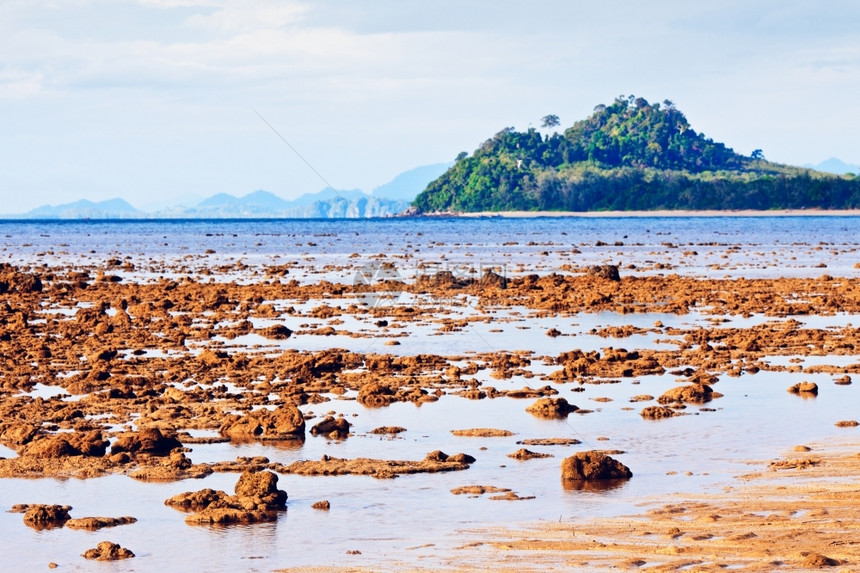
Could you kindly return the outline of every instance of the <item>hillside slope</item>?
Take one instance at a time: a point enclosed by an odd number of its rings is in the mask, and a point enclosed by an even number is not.
[[[860,179],[850,175],[840,176],[765,161],[760,149],[745,157],[695,131],[671,101],[653,104],[640,97],[619,97],[611,105],[598,105],[591,116],[574,124],[563,133],[546,136],[532,128],[525,132],[504,128],[469,155],[462,152],[453,166],[424,190],[412,204],[419,212],[541,210],[588,211],[599,210],[860,208]]]

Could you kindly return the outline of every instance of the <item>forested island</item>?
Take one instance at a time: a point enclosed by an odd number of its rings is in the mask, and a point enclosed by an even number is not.
[[[509,128],[501,130],[471,154],[460,153],[454,165],[419,194],[412,205],[419,213],[505,211],[576,211],[689,210],[860,209],[860,178],[854,174],[836,175],[767,161],[760,149],[746,156],[693,130],[682,112],[670,100],[654,104],[633,95],[617,97],[611,105],[597,105],[592,115],[560,133],[545,135],[533,127],[524,132]],[[560,124],[556,115],[545,116],[544,127],[553,128]]]

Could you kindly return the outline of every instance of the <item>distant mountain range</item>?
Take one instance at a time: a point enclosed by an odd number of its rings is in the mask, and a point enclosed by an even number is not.
[[[430,182],[435,180],[449,169],[454,163],[450,162],[419,167],[405,172],[397,176],[390,182],[375,188],[372,192],[373,196],[400,200],[411,203],[419,193],[425,189]]]
[[[406,210],[412,201],[429,183],[447,170],[452,164],[446,163],[419,167],[398,175],[390,182],[374,189],[371,195],[360,190],[336,190],[327,188],[315,193],[305,194],[294,200],[287,200],[265,190],[258,190],[241,197],[220,193],[202,200],[192,206],[176,205],[151,211],[137,209],[125,200],[118,198],[97,202],[82,200],[54,206],[50,205],[42,206],[20,215],[4,215],[9,218],[26,219],[176,219],[180,218],[199,219],[246,218],[368,218],[392,216]]]
[[[803,166],[809,168],[819,171],[840,175],[848,174],[846,173],[860,174],[860,166],[856,165],[848,164],[837,158],[831,158],[816,165],[806,164]]]

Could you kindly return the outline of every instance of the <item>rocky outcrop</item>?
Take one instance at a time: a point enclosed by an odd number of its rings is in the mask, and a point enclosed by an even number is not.
[[[456,436],[467,437],[507,437],[512,436],[515,434],[508,430],[493,428],[472,428],[470,429],[464,429],[452,430],[451,433]]]
[[[128,473],[131,478],[143,481],[171,481],[187,479],[201,479],[213,473],[212,465],[206,464],[194,464],[181,450],[173,450],[166,456],[159,456],[153,459],[158,463],[152,464],[152,459],[146,461],[151,462]],[[112,458],[127,456],[124,452]],[[140,462],[140,457],[135,459]]]
[[[571,404],[564,398],[541,398],[527,408],[526,411],[538,417],[551,418],[564,418],[570,413],[580,409],[576,406]]]
[[[640,413],[643,418],[653,420],[666,418],[676,416],[677,412],[671,408],[660,406],[650,406],[643,409]]]
[[[26,524],[37,529],[48,529],[58,527],[62,527],[70,518],[69,511],[73,508],[68,505],[44,504],[20,504],[13,507],[10,511],[17,513],[24,513],[23,519]]]
[[[0,424],[0,443],[8,447],[15,449],[31,441],[38,433],[38,427],[32,424],[25,422],[13,423]]]
[[[387,406],[396,400],[395,393],[390,387],[374,382],[369,382],[360,387],[357,399],[357,401],[365,406],[374,407]]]
[[[275,340],[287,340],[294,332],[284,325],[278,324],[255,331],[262,337]]]
[[[523,461],[540,458],[544,458],[553,457],[551,454],[541,453],[531,451],[525,448],[521,448],[515,452],[508,454],[508,457],[519,460]]]
[[[710,386],[703,384],[687,384],[689,385],[678,386],[667,391],[656,400],[661,404],[684,403],[705,403],[710,401],[715,397],[719,397],[719,394],[715,394]]]
[[[505,289],[507,286],[507,277],[498,274],[492,270],[486,270],[479,280],[479,286],[484,288],[491,287],[501,289]]]
[[[595,265],[588,267],[587,276],[594,276],[616,282],[621,280],[618,267],[614,265]]]
[[[788,388],[788,392],[796,394],[817,395],[819,390],[817,383],[805,381],[795,384]]]
[[[165,504],[175,508],[195,512],[186,518],[188,524],[213,524],[254,523],[274,520],[277,516],[276,512],[285,509],[288,496],[286,491],[277,489],[278,476],[271,471],[244,471],[240,477],[234,489],[234,495],[229,495],[222,491],[207,489],[180,494],[166,500]]]
[[[573,456],[564,459],[561,466],[562,479],[570,481],[617,480],[629,479],[633,476],[631,470],[620,462],[603,453],[594,451],[579,452]]]
[[[424,460],[417,461],[399,460],[387,460],[367,458],[341,459],[325,455],[318,461],[303,460],[294,462],[288,466],[277,467],[278,472],[302,475],[368,475],[378,478],[394,478],[402,474],[429,473],[465,470],[475,461],[474,457],[462,453],[453,455],[449,455],[437,450],[428,454]]]
[[[312,427],[311,434],[315,436],[326,436],[335,439],[343,439],[349,436],[350,424],[345,418],[341,417],[326,416],[323,420]]]
[[[57,458],[75,456],[99,457],[104,455],[109,444],[100,431],[92,431],[84,433],[39,434],[19,450],[19,456],[31,456],[41,458]]]
[[[558,390],[548,385],[541,388],[534,389],[527,386],[517,390],[509,390],[505,392],[505,396],[512,398],[537,398],[550,396],[558,394]]]
[[[235,440],[286,440],[305,439],[305,421],[301,412],[295,405],[287,404],[279,407],[273,411],[264,408],[256,410],[244,415],[229,415],[219,429],[221,434]]]
[[[371,434],[386,434],[395,435],[407,431],[407,429],[403,427],[399,426],[382,426],[374,429],[369,432]]]
[[[164,435],[161,430],[154,428],[144,428],[135,433],[128,433],[120,435],[111,447],[111,453],[114,454],[125,452],[132,454],[142,453],[160,456],[168,455],[173,449],[182,447],[182,445],[176,437],[172,435]]]
[[[115,543],[108,541],[103,541],[95,548],[88,549],[83,555],[86,559],[105,561],[111,561],[132,558],[136,556],[133,552]]]
[[[118,517],[120,518],[104,517],[89,517],[69,519],[65,524],[66,527],[73,529],[98,530],[103,528],[135,523],[138,519],[128,516]]]

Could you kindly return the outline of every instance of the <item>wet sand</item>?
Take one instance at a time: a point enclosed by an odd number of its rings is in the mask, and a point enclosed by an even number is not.
[[[718,494],[677,494],[668,499],[643,500],[643,513],[609,519],[577,520],[561,523],[519,524],[512,528],[460,532],[464,543],[428,567],[403,567],[404,571],[444,570],[449,572],[578,570],[587,571],[629,570],[654,572],[743,570],[748,571],[855,571],[860,561],[860,509],[860,441],[837,444],[816,444],[800,447],[781,458],[765,462],[750,462],[752,472],[737,477]],[[301,573],[323,571],[312,567],[280,570]],[[351,567],[324,570],[363,572],[375,570]]]
[[[860,442],[841,444],[816,444],[808,451],[806,446],[736,479],[717,495],[678,494],[669,500],[651,501],[645,513],[628,517],[580,523],[543,525],[527,528],[487,532],[485,540],[476,542],[490,547],[496,558],[510,568],[542,569],[554,566],[593,570],[630,569],[649,571],[723,571],[731,569],[754,571],[833,569],[839,571],[854,571],[860,561],[860,520]]]

